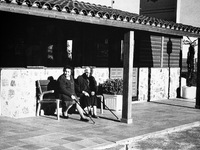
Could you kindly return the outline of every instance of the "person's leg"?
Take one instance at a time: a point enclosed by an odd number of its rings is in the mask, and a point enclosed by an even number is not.
[[[83,96],[82,96],[80,100],[81,107],[87,111],[89,114],[91,111],[91,102],[89,101],[91,101],[90,98],[91,97]]]
[[[67,109],[66,102],[64,101],[62,101],[61,105],[62,103],[62,114],[64,114],[64,113]]]
[[[67,109],[64,113],[64,116],[67,117],[68,117],[68,111],[72,106],[71,104],[70,107],[69,105]]]
[[[83,113],[83,109],[81,108],[79,104],[76,103],[76,107],[81,117],[81,119],[79,120],[85,121],[89,121],[84,115]]]
[[[92,110],[92,115],[94,118],[98,118],[97,113],[97,97],[96,96],[92,96],[91,99],[91,104],[93,109]]]
[[[68,110],[71,108],[73,104],[69,101],[64,101],[63,104],[62,113],[64,118],[69,118],[68,114]]]
[[[93,108],[93,115],[97,116],[97,106],[94,105]]]

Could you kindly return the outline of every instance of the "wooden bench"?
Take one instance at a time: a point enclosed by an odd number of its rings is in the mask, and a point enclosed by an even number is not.
[[[54,88],[56,87],[56,82],[54,79],[53,81],[47,80],[38,80],[37,79],[36,84],[37,98],[38,96],[37,103],[38,103],[37,112],[36,116],[39,116],[40,114],[41,108],[41,104],[44,103],[54,103],[56,104],[57,112],[57,119],[59,122],[60,118],[60,113],[59,108],[61,100],[57,98]]]

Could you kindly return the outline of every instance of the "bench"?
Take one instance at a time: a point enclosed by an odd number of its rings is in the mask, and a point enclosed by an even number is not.
[[[61,100],[57,98],[54,88],[55,86],[56,88],[56,85],[55,80],[37,80],[36,83],[37,102],[38,105],[37,110],[36,116],[39,116],[40,114],[41,108],[41,104],[44,103],[54,103],[56,104],[57,112],[57,119],[59,122],[60,118],[60,113],[59,109]]]

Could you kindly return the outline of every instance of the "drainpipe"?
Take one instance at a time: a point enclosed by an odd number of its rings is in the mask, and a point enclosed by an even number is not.
[[[113,9],[113,4],[116,2],[113,0],[111,0],[111,6]]]

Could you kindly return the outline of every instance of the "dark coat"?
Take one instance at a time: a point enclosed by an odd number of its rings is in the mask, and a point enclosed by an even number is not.
[[[71,75],[70,80],[67,80],[64,74],[62,74],[62,76],[61,74],[57,80],[58,86],[58,94],[60,99],[64,101],[74,101],[71,98],[72,95],[76,96],[75,89],[75,85],[74,80],[72,76]]]
[[[96,94],[98,90],[98,88],[97,83],[94,77],[92,76],[89,77],[89,82],[90,90],[95,92]]]
[[[77,86],[76,90],[77,94],[80,98],[80,103],[83,109],[84,108],[88,106],[97,106],[97,100],[96,96],[91,96],[91,92],[94,91],[96,94],[97,89],[96,85],[96,81],[95,78],[90,76],[89,78],[87,77],[85,73],[82,75],[78,76],[77,81]],[[90,96],[91,97],[86,96],[81,92],[83,91],[87,92]]]
[[[85,91],[90,94],[91,92],[89,85],[89,81],[88,83],[89,80],[85,74],[84,72],[84,74],[77,77],[77,81],[76,92],[79,97],[82,97],[83,96],[82,91]]]

